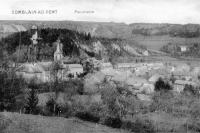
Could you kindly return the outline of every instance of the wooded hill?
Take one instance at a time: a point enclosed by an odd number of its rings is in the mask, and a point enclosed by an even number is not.
[[[75,57],[95,57],[99,59],[103,58],[109,60],[111,58],[126,57],[135,56],[136,54],[125,49],[124,46],[129,46],[129,45],[125,40],[121,39],[117,39],[115,38],[111,39],[99,37],[92,37],[90,33],[87,33],[81,32],[65,29],[42,28],[38,30],[39,37],[41,38],[37,46],[37,60],[52,60],[53,58],[53,54],[55,50],[55,44],[54,42],[59,38],[63,44],[63,52],[64,56]],[[28,52],[29,47],[30,49],[31,43],[31,39],[30,41],[31,35],[32,35],[30,30],[26,31],[14,33],[6,37],[1,39],[0,44],[1,50],[5,52],[6,51],[7,55],[11,57],[12,60],[16,61],[23,62],[27,61],[28,56],[30,56]],[[137,48],[142,49],[136,46],[133,49]],[[97,43],[96,47],[93,43]],[[113,47],[114,44],[117,48]]]

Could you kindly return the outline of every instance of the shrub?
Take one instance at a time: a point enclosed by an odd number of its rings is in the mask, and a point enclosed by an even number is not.
[[[124,129],[132,131],[130,132],[143,133],[154,133],[155,131],[155,129],[151,121],[147,120],[142,120],[138,119],[134,122],[130,121],[123,121],[122,124],[121,128]]]
[[[47,101],[46,106],[47,110],[46,111],[46,115],[49,115],[50,116],[54,114],[55,113],[55,109],[56,103],[54,98],[51,98]]]
[[[56,103],[55,98],[51,98],[47,101],[45,110],[43,112],[44,115],[50,116],[54,115],[63,116],[67,118],[71,116],[72,116],[73,112],[72,111],[72,106],[71,106],[68,104],[67,103],[63,104]]]
[[[173,102],[174,104],[173,97],[174,99],[173,93],[169,92],[164,93],[162,92],[159,92],[155,93],[152,99],[153,99],[153,101],[151,105],[150,106],[150,110],[151,112],[158,111],[172,112],[173,106]]]
[[[22,78],[18,78],[13,72],[0,72],[0,111],[6,110],[8,111],[12,111],[16,109],[16,99],[15,97],[22,93],[22,92],[25,87],[25,83],[23,79]]]
[[[187,95],[199,96],[197,95],[199,95],[199,91],[198,88],[196,88],[191,85],[185,85],[183,92]]]
[[[82,95],[83,93],[84,87],[83,89],[83,84],[82,80],[76,79],[70,79],[72,80],[62,82],[62,84],[61,82],[59,86],[63,89],[59,89],[64,92],[70,96],[77,94],[78,94]]]
[[[117,118],[107,117],[104,122],[105,125],[115,128],[121,128],[122,124],[122,122],[120,118]]]
[[[137,119],[134,124],[132,128],[133,133],[134,132],[143,133],[154,133],[155,131],[154,127],[151,121],[147,120],[143,120],[145,121]]]
[[[194,119],[200,119],[200,105],[199,101],[195,102],[191,105],[191,112],[190,110],[191,118]]]
[[[155,91],[167,91],[172,90],[172,86],[167,82],[166,82],[161,78],[159,78],[157,82],[156,80],[155,87]]]
[[[94,122],[97,123],[101,120],[100,119],[99,117],[92,114],[93,113],[85,112],[78,112],[74,115],[77,117],[83,120],[88,121]]]
[[[186,121],[188,122],[184,124],[184,127],[186,131],[189,130],[195,132],[200,132],[200,122],[199,121],[195,121],[191,120],[193,121]]]

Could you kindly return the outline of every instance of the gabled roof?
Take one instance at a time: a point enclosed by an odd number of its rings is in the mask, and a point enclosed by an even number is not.
[[[26,63],[22,65],[17,68],[16,71],[18,72],[33,73],[40,73],[44,72],[44,70],[41,66],[36,63]]]
[[[175,84],[182,85],[190,85],[197,86],[197,83],[196,83],[192,81],[181,80],[177,80],[176,79]]]
[[[42,67],[45,71],[49,71],[51,67],[52,63],[51,61],[47,62],[38,62],[37,64]]]
[[[68,67],[71,68],[83,68],[81,64],[68,64]]]
[[[163,76],[158,74],[156,74],[154,75],[149,78],[149,82],[151,82],[155,83],[159,78],[163,78]]]

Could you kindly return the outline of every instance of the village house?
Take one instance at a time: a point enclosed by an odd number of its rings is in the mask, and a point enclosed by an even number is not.
[[[101,69],[113,69],[113,65],[109,62],[105,62],[107,63],[101,63],[100,65]]]
[[[149,78],[149,82],[153,84],[157,83],[155,82],[158,81],[159,78],[164,78],[164,76],[159,74],[155,74]]]
[[[70,75],[74,76],[72,77],[75,78],[79,75],[83,73],[83,69],[82,65],[78,64],[68,64],[64,70],[63,68],[63,73],[64,77],[62,78],[67,79],[69,78],[69,74]]]
[[[149,56],[149,54],[148,50],[145,50],[141,53],[145,56]]]
[[[136,68],[135,67],[135,63],[119,63],[115,65],[114,68],[120,70],[128,70]]]
[[[179,92],[179,93],[183,91],[186,84],[187,85],[191,85],[195,87],[199,86],[197,85],[198,84],[192,81],[180,80],[176,80],[173,87],[174,89],[174,91]]]
[[[154,92],[154,84],[148,83],[144,83],[142,87],[140,88],[142,91],[143,92],[146,94],[150,94]]]
[[[181,45],[180,48],[181,52],[186,52],[187,50],[187,46],[183,45]]]
[[[35,80],[37,82],[46,82],[50,81],[50,73],[49,71],[45,71],[41,66],[36,63],[24,63],[24,64],[20,66],[15,70],[16,74],[16,75],[21,76],[28,82],[32,80]]]
[[[24,78],[28,81],[35,79],[39,82],[48,82],[52,80],[51,69],[53,62],[51,61],[47,61],[49,62],[39,62],[23,63],[18,67],[16,69],[16,74],[23,77]],[[63,55],[63,49],[62,51],[63,45],[58,38],[58,40],[55,42],[56,46],[56,50],[54,53],[54,61],[60,63],[61,67],[56,76],[58,76],[59,79],[64,80],[67,78],[63,78],[70,74],[74,76],[75,77],[77,77],[77,75],[83,73],[83,69],[82,65],[78,64],[65,64],[64,61],[66,61]],[[34,33],[31,39],[33,44],[37,44],[37,36],[38,36],[37,32]],[[33,28],[36,30],[37,30],[37,28]]]

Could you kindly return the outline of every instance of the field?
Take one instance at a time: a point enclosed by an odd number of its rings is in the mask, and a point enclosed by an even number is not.
[[[75,118],[70,118],[52,117],[48,117],[36,115],[29,115],[14,113],[5,112],[1,112],[0,115],[0,132],[3,133],[127,133],[127,131],[120,130],[118,129],[114,129],[104,126],[101,125],[83,121]]]

